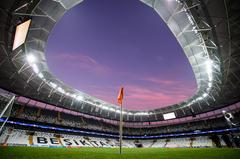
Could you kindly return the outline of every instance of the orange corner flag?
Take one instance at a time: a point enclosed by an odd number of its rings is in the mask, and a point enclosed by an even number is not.
[[[119,92],[118,98],[118,102],[121,106],[122,105],[124,92],[124,88],[122,86]]]

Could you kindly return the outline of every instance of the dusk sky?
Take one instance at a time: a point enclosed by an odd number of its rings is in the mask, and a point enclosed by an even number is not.
[[[166,25],[154,10],[138,0],[85,0],[84,2],[68,11],[61,20],[55,27],[49,38],[46,55],[50,71],[57,77],[69,85],[81,91],[111,103],[117,104],[117,97],[120,86],[124,86],[126,92],[123,105],[125,109],[138,110],[146,110],[158,108],[181,102],[194,94],[197,88],[195,78],[191,67],[182,49],[173,35]]]

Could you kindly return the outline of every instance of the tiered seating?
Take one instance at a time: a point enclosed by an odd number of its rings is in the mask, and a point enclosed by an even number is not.
[[[194,141],[192,146],[195,147],[213,147],[213,144],[211,138],[210,140],[208,136],[202,136],[200,137],[196,137]]]
[[[72,114],[60,113],[59,117],[57,112],[53,110],[49,110],[41,109],[41,114],[40,112],[38,117],[38,112],[39,108],[33,107],[25,106],[22,113],[18,116],[16,116],[16,112],[20,112],[17,110],[19,110],[24,106],[14,105],[11,116],[19,118],[24,119],[52,124],[53,124],[78,128],[88,129],[109,132],[114,133],[118,133],[119,129],[117,125],[114,125],[103,122],[92,118],[88,118],[80,116],[70,115]],[[211,119],[202,121],[190,122],[177,125],[162,126],[161,128],[157,127],[149,128],[128,128],[124,127],[123,130],[124,134],[133,135],[142,135],[149,134],[154,135],[168,133],[172,133],[190,131],[209,129],[213,129],[217,128],[226,127],[227,125],[224,118],[222,116],[221,118]]]
[[[226,147],[227,146],[223,139],[222,140],[221,136],[219,136],[220,142],[222,147]]]
[[[142,144],[144,148],[147,148],[152,147],[153,143],[154,143],[153,140],[144,140],[146,141],[142,141]]]
[[[135,145],[133,140],[124,140],[124,145],[123,143],[124,146],[122,147],[131,148],[135,148],[137,146]]]
[[[3,129],[3,130],[0,135],[0,143],[4,143],[7,136],[8,134],[9,136],[8,129]]]
[[[28,145],[28,135],[26,135],[26,131],[22,130],[14,129],[9,136],[8,141],[7,139],[7,144],[12,145]]]
[[[75,135],[49,133],[37,131],[36,132],[17,129],[7,128],[3,132],[0,138],[0,144],[3,144],[5,142],[9,145],[15,145],[38,146],[49,146],[80,147],[118,147],[119,143],[117,139],[112,139],[92,137],[87,137]],[[169,148],[182,147],[191,147],[190,143],[192,140],[192,147],[213,147],[212,140],[207,136],[203,136],[199,137],[191,138],[173,138],[153,140],[142,140],[138,141],[132,140],[123,140],[123,147],[132,148],[136,148],[135,142],[141,143],[143,147],[163,148],[165,147]],[[9,130],[13,130],[10,132]]]
[[[171,140],[170,138],[165,147],[171,148],[182,147],[189,147],[190,143],[189,145],[189,138],[172,138]]]
[[[166,143],[166,139],[159,139],[155,142],[154,143],[152,146],[154,148],[163,148],[164,147]]]

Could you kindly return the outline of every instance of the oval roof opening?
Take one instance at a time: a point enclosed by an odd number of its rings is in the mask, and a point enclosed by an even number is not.
[[[55,27],[49,38],[47,50],[47,60],[49,67],[53,74],[63,81],[75,88],[105,101],[116,104],[119,87],[124,85],[126,94],[124,101],[124,108],[131,110],[148,110],[162,107],[181,102],[194,94],[197,88],[196,81],[190,64],[180,45],[168,27],[155,11],[138,0],[107,1],[103,0],[87,0],[68,11]]]

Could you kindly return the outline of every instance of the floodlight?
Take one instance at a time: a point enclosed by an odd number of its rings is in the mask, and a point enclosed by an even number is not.
[[[206,61],[206,70],[208,74],[211,74],[212,72],[212,63],[213,63],[210,59]]]
[[[61,93],[65,93],[65,91],[60,87],[58,87],[57,90]]]
[[[55,83],[51,82],[50,81],[50,86],[54,88],[58,87],[57,86]]]
[[[75,98],[79,101],[82,101],[83,99],[83,97],[82,96],[78,96]]]
[[[70,95],[72,98],[75,98],[78,97],[74,94]]]
[[[109,110],[111,111],[115,111],[115,109],[110,107]]]
[[[40,73],[39,72],[38,77],[43,78],[44,77],[42,73]]]
[[[202,96],[205,98],[208,94],[206,93],[205,92]]]
[[[37,74],[39,73],[39,69],[37,65],[35,64],[33,64],[32,67],[34,72]]]
[[[127,114],[127,112],[126,111],[122,111],[122,114]]]
[[[212,83],[208,83],[208,87],[212,87]]]
[[[36,57],[32,54],[28,54],[26,57],[29,64],[35,63],[36,61]]]

